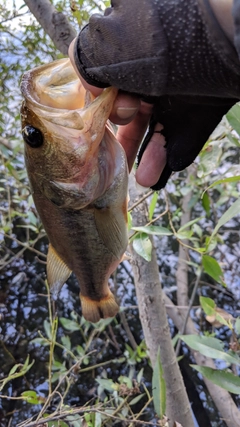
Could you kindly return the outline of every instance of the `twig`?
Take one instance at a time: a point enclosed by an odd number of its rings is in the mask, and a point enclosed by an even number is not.
[[[119,314],[120,316],[121,322],[126,333],[133,349],[133,350],[137,350],[137,344],[131,331],[129,326],[124,312],[120,312]]]
[[[147,407],[153,400],[153,397],[148,400],[148,401],[142,408],[137,415],[134,421],[135,423],[136,421],[144,411]],[[130,425],[129,426],[129,427],[133,427],[133,420]]]
[[[168,212],[167,208],[165,211],[158,215],[150,221],[145,224],[146,227],[151,225],[167,213],[168,213]],[[132,241],[136,236],[136,235],[140,233],[139,231],[134,231],[134,233],[130,236],[129,241],[130,244]]]
[[[152,190],[150,191],[143,196],[136,202],[130,207],[129,206],[128,212],[130,212],[134,209],[145,200],[155,192]]]
[[[42,235],[39,235],[32,243],[30,246],[29,244],[22,242],[16,238],[7,234],[5,234],[6,238],[8,238],[22,246],[23,246],[23,249],[18,252],[18,253],[13,255],[12,258],[0,266],[0,270],[4,268],[11,262],[13,258],[21,256],[25,251],[25,250],[29,250],[46,259],[47,257],[45,254],[39,251],[33,247],[31,245],[35,245],[39,239],[43,237]]]
[[[182,335],[185,333],[185,329],[187,324],[191,309],[192,309],[193,305],[199,284],[202,272],[202,269],[201,269],[197,277],[191,296],[189,303],[187,312],[181,328],[179,332],[180,335]],[[177,343],[176,349],[175,354],[176,352],[176,357],[178,357],[181,345],[181,340],[179,339]]]
[[[32,421],[32,419],[29,421],[18,424],[17,427],[39,427],[40,422],[41,423],[49,423],[55,421],[62,420],[72,415],[83,415],[86,413],[98,413],[106,417],[106,412],[100,409],[98,409],[103,407],[103,405],[101,405],[97,408],[82,407],[63,412],[61,414],[51,415],[52,416],[42,418],[36,422],[37,421]],[[130,421],[132,422],[132,423],[145,426],[151,426],[155,427],[157,422],[153,422],[141,421],[136,418]],[[110,419],[123,422],[124,421],[122,417],[118,417],[112,414],[108,413],[107,415]],[[125,421],[129,422],[129,418]],[[102,426],[104,425],[103,423]]]

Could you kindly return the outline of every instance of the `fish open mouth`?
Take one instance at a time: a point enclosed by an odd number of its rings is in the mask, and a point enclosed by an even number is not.
[[[52,64],[52,67],[47,66],[42,70],[40,74],[36,75],[35,82],[35,95],[40,104],[50,107],[60,109],[66,109],[71,110],[80,109],[85,106],[85,101],[86,91],[76,74],[71,64],[69,59],[63,59]]]
[[[85,89],[75,71],[69,59],[64,58],[49,64],[39,67],[24,74],[21,86],[22,93],[26,100],[37,116],[54,124],[73,129],[82,130],[88,123],[88,128],[92,128],[92,119],[94,116],[94,122],[99,125],[97,130],[99,135],[100,128],[103,130],[112,108],[112,106],[117,94],[117,89],[113,88],[108,88],[103,91],[101,95],[96,98],[90,92]]]
[[[122,155],[119,150],[118,144],[106,125],[117,93],[117,88],[106,88],[97,98],[84,88],[69,59],[63,59],[31,70],[24,74],[21,86],[22,92],[25,99],[22,111],[22,121],[24,126],[32,125],[44,133],[45,147],[46,174],[42,179],[42,187],[49,198],[55,201],[59,199],[62,206],[62,199],[67,199],[69,207],[78,208],[103,195],[110,186],[118,171],[118,166],[122,161]],[[56,194],[62,193],[61,197],[56,198]],[[67,174],[63,172],[67,169]]]

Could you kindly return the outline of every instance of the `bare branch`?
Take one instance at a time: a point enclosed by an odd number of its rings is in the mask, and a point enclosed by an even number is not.
[[[194,425],[193,422],[189,403],[184,384],[175,355],[172,344],[166,312],[162,297],[162,292],[155,250],[153,247],[151,262],[147,262],[133,251],[133,267],[140,317],[152,365],[154,367],[159,347],[161,360],[164,372],[164,378],[166,383],[167,395],[167,415],[169,418],[171,427],[175,421],[179,421],[182,425],[190,427]],[[145,224],[148,220],[147,215],[146,202],[136,207],[132,214],[134,225],[140,225]],[[136,202],[136,191],[133,183],[130,187],[130,196],[132,201]]]
[[[71,42],[76,35],[76,31],[71,25],[64,14],[56,10],[49,0],[24,0],[26,4],[31,12],[35,17],[42,27],[52,40],[59,51],[65,55],[69,54],[68,53],[68,48]]]
[[[176,274],[177,286],[177,297],[178,305],[188,305],[189,301],[188,296],[188,266],[187,261],[189,260],[189,256],[188,249],[189,241],[185,240],[184,242],[187,246],[179,245],[179,259],[178,266]],[[189,203],[191,199],[192,195],[192,191],[190,191],[182,198],[182,211],[181,222],[180,227],[184,225],[191,220],[191,209],[189,209]],[[188,173],[187,181],[188,183],[190,179],[190,175],[193,171],[192,165],[187,169]]]

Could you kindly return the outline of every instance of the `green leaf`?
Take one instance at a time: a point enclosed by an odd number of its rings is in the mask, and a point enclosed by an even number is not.
[[[133,243],[133,247],[136,252],[137,253],[147,261],[151,261],[152,245],[152,244],[147,234],[145,233],[140,233],[134,237]]]
[[[141,368],[141,369],[138,374],[137,377],[137,382],[140,383],[142,379],[144,370],[144,368]]]
[[[240,335],[240,318],[239,316],[236,320],[235,326],[235,330],[237,335]]]
[[[239,104],[235,104],[226,115],[226,117],[228,121],[235,131],[240,135],[240,108]]]
[[[221,323],[221,324],[226,326],[232,330],[232,326],[230,320],[227,321],[225,317],[221,314],[219,312],[215,303],[212,299],[205,297],[200,296],[200,303],[204,311],[207,316],[212,316],[214,321],[214,319]]]
[[[219,370],[208,367],[201,366],[195,365],[189,365],[191,366],[199,372],[206,378],[215,384],[232,393],[236,394],[240,394],[240,377],[236,376],[230,372],[228,372],[225,370]]]
[[[231,206],[222,216],[218,222],[211,236],[211,238],[217,233],[220,227],[226,223],[235,216],[239,215],[240,209],[240,198],[236,200]]]
[[[61,336],[61,341],[63,345],[67,350],[71,350],[71,342],[69,336],[63,336],[62,338]]]
[[[227,136],[229,141],[234,145],[239,148],[240,147],[240,143],[238,138],[235,136],[234,136],[230,133],[229,132]]]
[[[46,333],[48,339],[50,340],[52,339],[52,335],[51,326],[49,322],[45,319],[44,322],[44,329]]]
[[[126,384],[126,385],[130,390],[133,386],[133,385],[132,381],[130,377],[127,377],[122,375],[120,376],[119,376],[118,380],[120,384]]]
[[[33,365],[35,361],[33,360],[29,365],[29,355],[28,355],[24,364],[16,364],[10,371],[7,377],[1,380],[0,381],[0,392],[8,382],[17,378],[25,375],[30,369]]]
[[[200,220],[204,218],[203,217],[199,217],[195,219],[188,222],[178,229],[178,233],[180,233],[187,228],[191,226]]]
[[[64,421],[60,420],[57,420],[59,421],[52,421],[47,423],[47,427],[69,427],[68,424],[67,425]]]
[[[28,217],[30,222],[33,226],[37,227],[38,221],[37,217],[36,217],[32,211],[29,211],[28,213]]]
[[[207,251],[209,253],[214,250],[219,242],[219,237],[215,235],[215,236],[211,237],[213,236],[206,236],[205,242],[206,248],[205,247],[205,252]]]
[[[95,420],[94,427],[101,427],[102,425],[102,417],[100,413],[96,412],[95,415]]]
[[[107,318],[105,319],[100,319],[99,321],[92,325],[94,328],[100,330],[98,331],[103,331],[113,320],[114,322],[114,318]]]
[[[161,362],[160,357],[160,350],[158,350],[157,359],[153,370],[152,385],[152,389],[154,408],[157,414],[160,419],[165,415],[166,411],[166,386],[165,381],[163,377],[163,371]]]
[[[216,170],[216,167],[220,160],[222,154],[222,150],[220,146],[219,145],[215,145],[211,143],[211,144],[208,145],[206,149],[205,149],[201,152],[200,157],[201,161],[200,166],[202,170],[199,169],[198,174],[199,177],[202,178],[201,177],[209,175],[212,171]]]
[[[30,341],[30,343],[34,344],[38,344],[42,346],[44,346],[49,345],[49,341],[47,339],[43,338],[36,338]]]
[[[29,390],[22,393],[21,394],[27,402],[31,404],[42,404],[44,403],[43,400],[40,399],[36,392],[32,390]]]
[[[193,227],[193,231],[196,235],[197,234],[198,237],[201,238],[203,234],[203,230],[202,229],[198,224],[194,224]]]
[[[240,181],[240,175],[236,175],[238,176],[234,176],[221,179],[218,180],[213,183],[205,190],[204,191],[202,195],[202,198],[206,192],[207,191],[212,188],[220,184],[231,182],[236,182]]]
[[[12,370],[10,370],[8,375],[10,376],[14,374],[18,369],[18,368],[22,367],[22,364],[16,364],[10,369]]]
[[[144,398],[145,394],[144,392],[143,394],[141,394],[132,399],[129,403],[129,405],[134,405],[139,402],[142,398],[143,396]]]
[[[138,227],[134,227],[132,228],[133,230],[141,232],[152,235],[167,236],[173,235],[173,233],[171,231],[164,227],[160,226],[142,226]]]
[[[151,221],[153,217],[154,212],[158,199],[158,193],[156,192],[155,191],[151,199],[151,201],[149,207],[149,221]]]
[[[184,240],[189,239],[192,237],[193,233],[193,231],[191,230],[186,230],[184,231],[183,231],[175,233],[175,237],[180,240]]]
[[[74,331],[80,330],[81,329],[79,324],[76,322],[72,320],[70,320],[66,318],[61,317],[60,319],[59,319],[63,327],[68,330],[73,332]]]
[[[128,223],[128,230],[130,231],[132,227],[132,216],[130,212],[127,213]]]
[[[179,336],[190,348],[191,348],[199,352],[205,356],[214,359],[219,359],[224,361],[229,364],[240,364],[240,358],[236,355],[232,355],[223,351],[223,343],[219,340],[213,337],[200,336],[196,335]]]
[[[218,262],[212,257],[208,255],[203,255],[202,258],[203,267],[205,272],[210,275],[213,279],[225,286],[227,286],[226,285],[223,279],[224,279],[224,275],[222,270]]]
[[[112,379],[96,379],[96,380],[101,387],[106,390],[110,392],[113,392],[115,387],[115,384]]]
[[[172,346],[175,347],[179,339],[179,334],[176,334],[172,339]]]
[[[210,216],[211,211],[210,206],[211,208],[210,199],[206,191],[203,195],[202,200],[202,205],[204,209],[205,210],[208,217]]]
[[[201,306],[203,309],[206,315],[210,316],[214,314],[215,314],[215,310],[216,306],[215,302],[211,298],[200,296],[200,302]]]

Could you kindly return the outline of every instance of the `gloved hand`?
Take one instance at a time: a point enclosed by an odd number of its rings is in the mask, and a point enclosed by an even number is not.
[[[234,104],[236,100],[228,98],[197,97],[197,99],[187,96],[163,96],[158,99],[154,105],[152,118],[151,118],[148,132],[142,144],[138,154],[137,163],[139,165],[143,155],[153,135],[157,123],[162,123],[163,129],[160,133],[164,135],[166,143],[167,161],[164,169],[155,184],[150,186],[154,190],[158,190],[164,188],[173,171],[180,171],[184,169],[192,163],[215,128],[221,120],[223,116]]]
[[[158,189],[164,186],[172,170],[180,170],[192,162],[223,115],[240,97],[240,71],[239,60],[235,49],[223,32],[209,6],[207,0],[112,0],[112,8],[107,8],[104,15],[93,15],[88,24],[80,33],[75,43],[74,50],[75,64],[86,81],[98,87],[115,86],[125,91],[137,94],[154,103],[154,113],[150,133],[154,128],[154,123],[159,122],[163,123],[167,146],[167,164],[160,180],[152,187]],[[148,136],[139,155],[140,159],[149,138]]]

